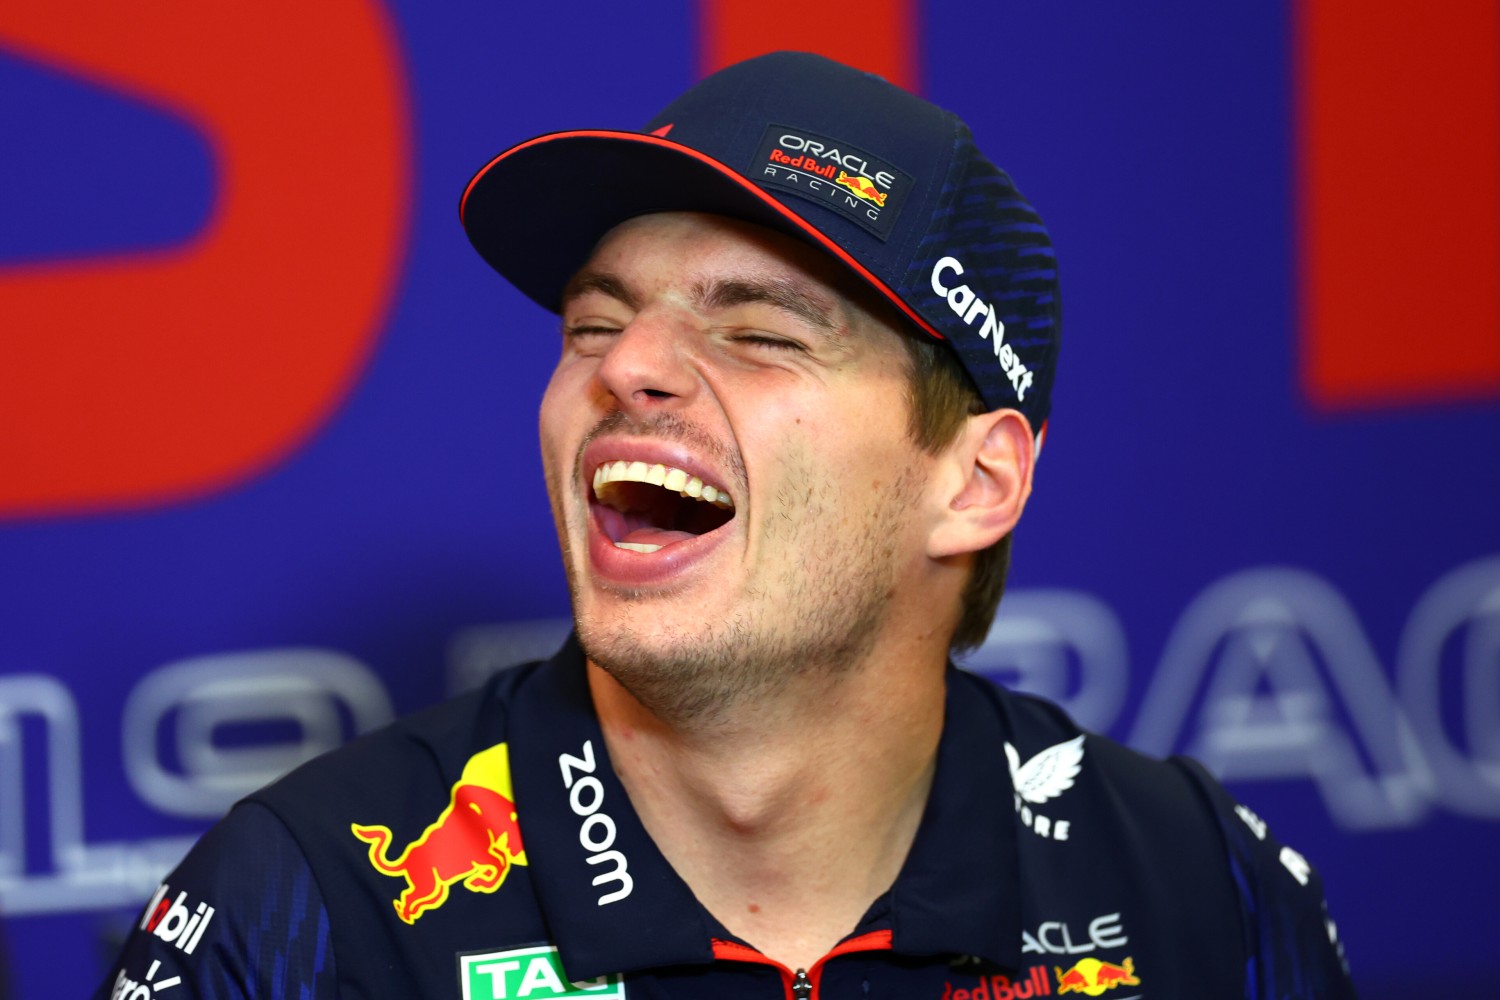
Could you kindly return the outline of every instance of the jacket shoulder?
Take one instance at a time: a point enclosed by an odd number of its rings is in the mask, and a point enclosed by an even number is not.
[[[360,736],[341,747],[306,763],[247,798],[266,805],[296,828],[295,817],[312,804],[324,815],[333,804],[347,808],[389,803],[404,789],[427,789],[436,784],[446,791],[473,755],[508,738],[510,706],[515,690],[538,665],[529,664],[501,672],[481,687],[416,712]]]
[[[1224,839],[1213,814],[1212,804],[1179,759],[1163,760],[1143,754],[1103,734],[1079,727],[1058,705],[1037,696],[1005,690],[977,676],[970,680],[988,691],[985,696],[993,699],[1008,734],[1005,751],[1010,763],[1013,780],[1029,776],[1018,773],[1044,754],[1055,753],[1061,759],[1074,758],[1079,780],[1090,790],[1085,794],[1098,805],[1106,805],[1116,813],[1152,827],[1159,834],[1175,834],[1174,839],[1185,838],[1193,844],[1211,847],[1217,860],[1224,857]],[[1015,788],[1025,798],[1026,787]]]

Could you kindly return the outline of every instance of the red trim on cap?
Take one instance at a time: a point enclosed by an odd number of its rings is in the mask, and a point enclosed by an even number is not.
[[[460,206],[461,221],[466,225],[465,212],[469,196],[481,179],[502,160],[530,147],[562,139],[577,138],[605,138],[660,146],[691,157],[711,167],[774,210],[844,263],[873,287],[886,296],[891,303],[924,332],[938,340],[947,339],[909,306],[881,280],[843,249],[796,213],[762,190],[752,182],[718,161],[690,147],[657,136],[608,130],[575,130],[544,135],[516,145],[496,156],[476,174],[464,191]]]

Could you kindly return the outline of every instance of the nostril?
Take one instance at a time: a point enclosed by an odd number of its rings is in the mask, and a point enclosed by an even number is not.
[[[663,390],[647,389],[643,391],[649,396],[656,398],[670,398],[673,394]]]

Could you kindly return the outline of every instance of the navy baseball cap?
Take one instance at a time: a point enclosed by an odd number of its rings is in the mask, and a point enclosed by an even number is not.
[[[558,313],[564,288],[606,233],[624,220],[655,212],[696,211],[733,217],[778,230],[824,250],[891,303],[919,333],[952,348],[989,408],[1017,408],[1039,436],[1047,421],[1062,321],[1054,250],[1039,216],[1005,173],[980,154],[969,130],[958,117],[873,75],[809,53],[780,52],[743,61],[704,78],[637,132],[584,130],[551,133],[517,144],[494,158],[471,180],[460,204],[461,220],[473,245],[487,262],[539,305]]]

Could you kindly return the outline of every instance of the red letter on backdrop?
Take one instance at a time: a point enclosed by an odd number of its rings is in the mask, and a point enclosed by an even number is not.
[[[1324,408],[1364,407],[1500,395],[1500,7],[1492,0],[1458,0],[1421,4],[1306,0],[1292,5],[1297,40],[1302,379],[1310,400]]]
[[[373,0],[262,1],[252,4],[72,2],[0,5],[0,46],[180,115],[203,132],[215,158],[217,198],[205,230],[181,248],[81,262],[27,265],[0,270],[0,517],[141,506],[202,495],[244,480],[294,451],[336,410],[369,355],[393,295],[404,246],[409,190],[409,135],[405,80],[393,27]]]
[[[816,52],[878,75],[915,93],[921,90],[918,63],[919,32],[916,0],[864,0],[858,6],[857,19],[852,19],[848,10],[832,4],[799,6],[794,15],[748,0],[700,0],[701,72],[707,74],[732,63],[767,52],[787,49]]]

